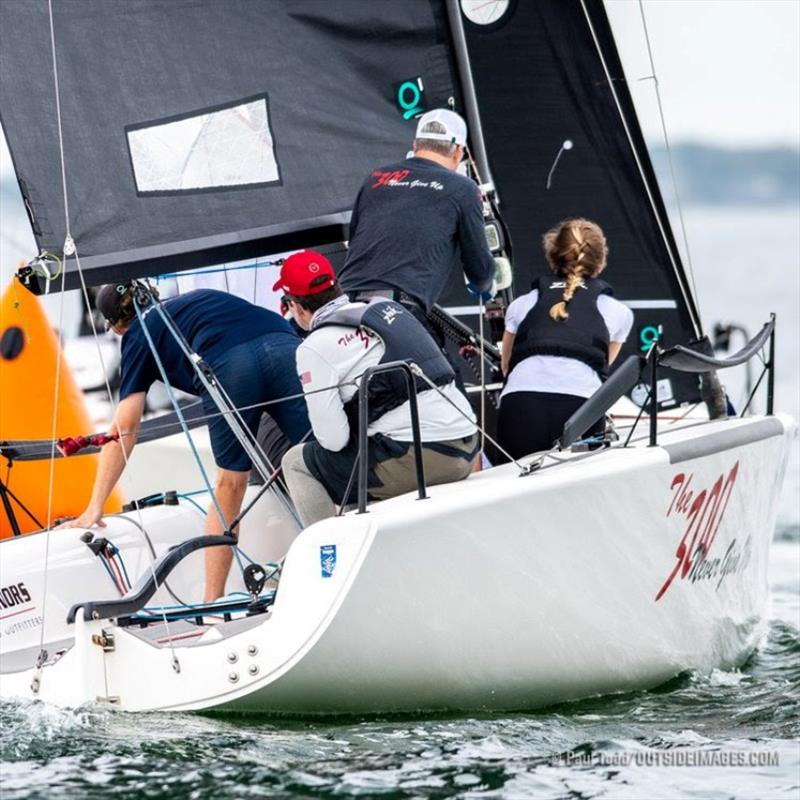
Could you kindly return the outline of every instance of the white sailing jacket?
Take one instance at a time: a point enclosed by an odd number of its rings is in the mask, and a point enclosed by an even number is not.
[[[350,425],[343,406],[357,391],[357,380],[368,367],[378,364],[386,350],[381,338],[363,329],[332,325],[313,330],[314,316],[312,320],[312,331],[297,349],[296,356],[298,374],[306,396],[309,417],[315,437],[326,450],[338,451],[345,447],[350,437]],[[476,419],[466,398],[452,382],[441,388],[444,397],[432,389],[418,393],[421,439],[425,442],[445,441],[470,436],[477,432]],[[409,405],[407,401],[371,423],[368,428],[369,435],[380,433],[399,441],[413,441]],[[336,307],[345,308],[358,304],[347,303]],[[335,387],[325,391],[316,391],[327,387]]]

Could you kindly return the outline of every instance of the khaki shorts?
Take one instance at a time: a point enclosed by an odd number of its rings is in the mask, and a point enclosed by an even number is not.
[[[369,458],[368,491],[370,499],[386,499],[417,489],[413,442],[398,442],[379,433],[369,438]],[[354,476],[348,497],[343,496],[356,465],[357,447],[352,441],[343,450],[335,452],[326,450],[315,441],[304,444],[303,459],[311,475],[325,487],[335,504],[344,505],[356,502],[357,482]],[[423,443],[423,461],[426,486],[460,480],[468,476],[479,450],[479,437],[477,433],[471,436],[448,441]]]
[[[434,443],[423,444],[423,460],[425,483],[430,486],[464,479],[470,474],[478,448],[478,433],[471,437]],[[413,443],[409,443],[406,453],[399,457],[386,460],[375,465],[374,472],[381,485],[370,488],[369,494],[376,499],[384,499],[417,490],[417,482]]]

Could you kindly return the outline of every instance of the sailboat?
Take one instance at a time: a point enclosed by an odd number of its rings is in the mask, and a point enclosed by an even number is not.
[[[456,279],[434,316],[454,343],[475,345],[475,403],[490,409],[493,347],[473,329],[495,327],[515,285],[522,292],[539,269],[538,236],[554,221],[573,214],[597,219],[610,237],[616,293],[636,313],[635,333],[609,379],[570,420],[553,450],[481,471],[458,483],[427,487],[421,474],[417,492],[369,505],[362,473],[358,507],[299,531],[290,502],[277,490],[252,487],[239,536],[201,536],[207,495],[165,491],[107,519],[103,531],[46,530],[0,541],[0,697],[36,698],[59,705],[108,704],[130,711],[193,710],[311,714],[456,709],[524,709],[606,693],[653,687],[686,670],[735,667],[757,647],[767,595],[767,556],[794,422],[773,410],[775,319],[770,319],[741,353],[721,361],[711,353],[646,149],[601,0],[327,2],[101,2],[6,0],[0,7],[0,112],[23,197],[41,253],[56,253],[65,266],[58,276],[35,261],[18,276],[33,291],[56,291],[316,246],[341,262],[351,204],[364,174],[408,149],[416,116],[429,108],[451,106],[468,118],[475,175],[486,198],[487,238],[514,266],[514,280],[484,317]],[[767,396],[765,416],[727,414],[715,371],[743,363],[764,351]],[[229,595],[214,604],[200,603],[203,549],[232,546],[248,564],[229,578]],[[52,442],[0,442],[6,460],[52,456]],[[607,411],[616,418],[616,435],[587,443],[582,432]],[[153,434],[176,430],[175,420],[155,421]]]

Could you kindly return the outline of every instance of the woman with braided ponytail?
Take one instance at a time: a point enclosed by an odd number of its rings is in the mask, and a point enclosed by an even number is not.
[[[611,286],[597,278],[606,267],[608,248],[604,234],[596,223],[581,218],[563,220],[543,237],[545,255],[553,275],[541,277],[533,283],[532,291],[511,303],[507,311],[502,346],[502,370],[508,381],[502,393],[498,424],[499,443],[515,458],[550,448],[561,434],[566,420],[600,386],[632,327],[633,314],[627,307],[612,297]],[[586,434],[602,433],[604,420],[599,420]]]

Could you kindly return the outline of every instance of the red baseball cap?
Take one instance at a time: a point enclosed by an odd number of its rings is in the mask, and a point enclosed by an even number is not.
[[[283,263],[278,281],[273,286],[273,291],[282,291],[287,294],[299,297],[314,295],[332,287],[335,282],[335,274],[332,266],[327,258],[320,253],[310,250],[304,250],[289,256]],[[320,280],[325,277],[329,280]]]

